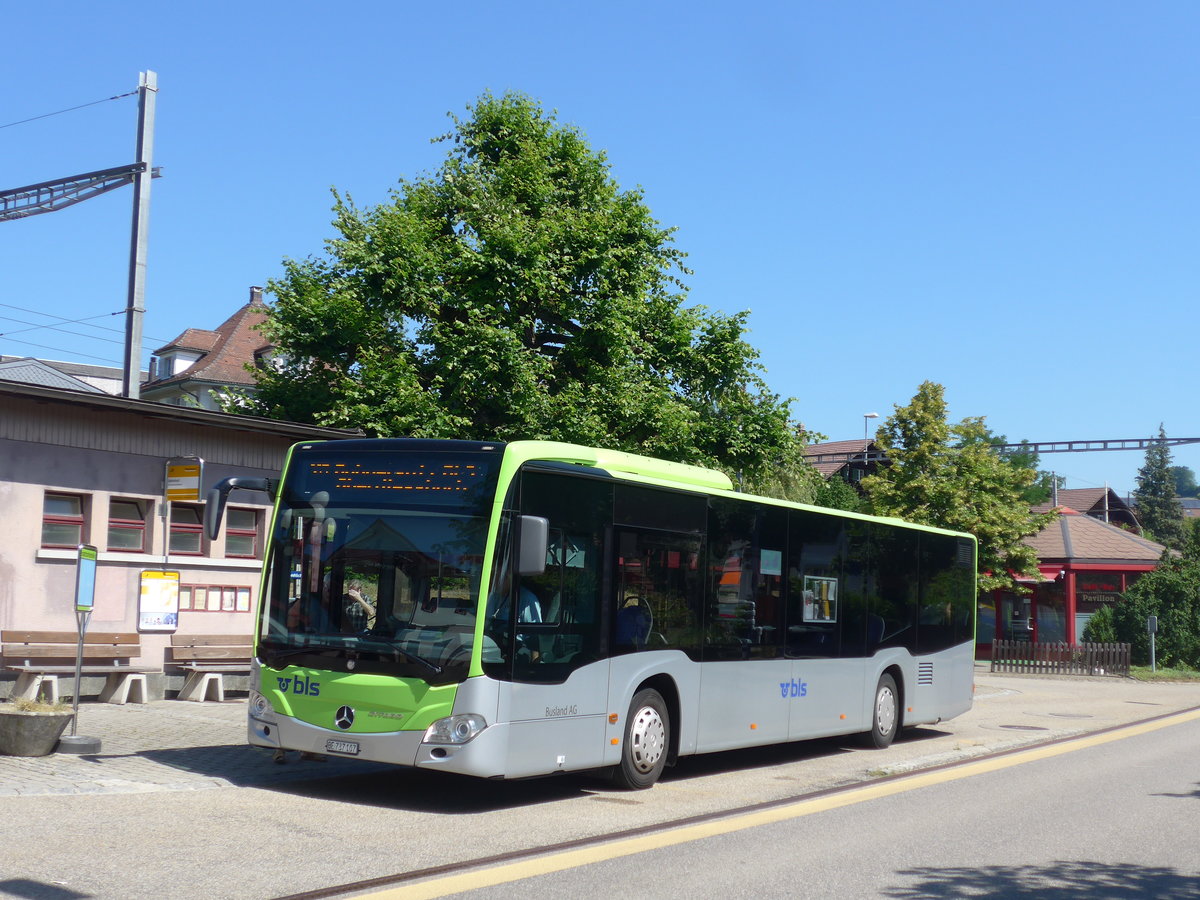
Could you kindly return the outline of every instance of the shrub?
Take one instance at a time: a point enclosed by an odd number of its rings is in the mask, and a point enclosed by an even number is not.
[[[1122,601],[1113,608],[1113,628],[1117,640],[1131,643],[1132,663],[1146,665],[1150,662],[1149,639],[1147,620],[1150,615],[1158,616],[1158,629],[1155,642],[1157,664],[1200,668],[1200,560],[1165,556],[1156,570],[1145,575],[1124,594]]]
[[[1105,606],[1095,613],[1086,624],[1081,638],[1084,642],[1099,643],[1116,643],[1120,641],[1115,628],[1113,607]]]

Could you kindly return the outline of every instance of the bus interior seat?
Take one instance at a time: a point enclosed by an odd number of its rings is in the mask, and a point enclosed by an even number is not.
[[[650,632],[652,621],[648,608],[639,601],[635,601],[636,605],[626,605],[618,611],[616,622],[616,642],[618,646],[632,646],[637,649],[645,648]]]

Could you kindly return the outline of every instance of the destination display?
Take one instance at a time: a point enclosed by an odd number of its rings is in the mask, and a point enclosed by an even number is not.
[[[311,501],[324,492],[327,496],[326,503],[341,504],[431,505],[460,507],[475,504],[485,493],[489,495],[495,482],[494,466],[499,461],[496,455],[480,453],[410,454],[339,454],[323,450],[293,461],[289,494],[294,498]]]

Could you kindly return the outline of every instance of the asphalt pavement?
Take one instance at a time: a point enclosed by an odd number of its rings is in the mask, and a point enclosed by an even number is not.
[[[274,761],[271,752],[246,745],[246,700],[234,699],[220,703],[165,700],[119,706],[101,703],[82,703],[75,727],[76,734],[101,740],[100,752],[86,755],[60,753],[34,758],[0,756],[0,797],[188,791],[256,787],[366,773],[387,766],[350,759],[302,760],[292,751],[283,765]],[[873,773],[907,771],[1105,729],[1200,706],[1200,683],[1145,683],[1117,677],[1049,677],[991,674],[983,663],[976,668],[976,701],[970,713],[937,727],[947,733],[944,740],[899,742],[883,754],[872,756]]]

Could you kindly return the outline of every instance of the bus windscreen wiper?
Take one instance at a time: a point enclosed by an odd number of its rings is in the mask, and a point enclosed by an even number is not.
[[[279,649],[261,648],[264,661],[269,668],[280,668],[278,663],[285,659],[309,653],[317,653],[339,648],[307,644],[302,646]]]
[[[443,667],[418,655],[406,650],[395,644],[389,644],[388,646],[407,660],[413,662],[425,667],[434,675],[439,675],[443,673]]]

